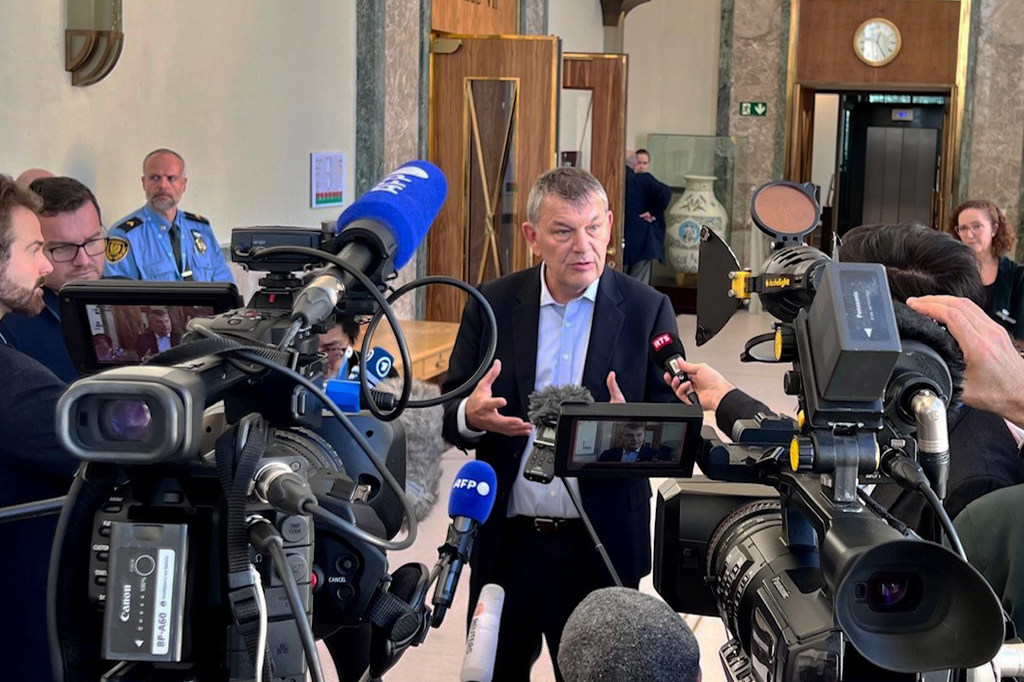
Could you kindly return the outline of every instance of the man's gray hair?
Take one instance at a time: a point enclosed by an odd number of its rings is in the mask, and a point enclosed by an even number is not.
[[[527,218],[532,225],[537,223],[542,202],[547,196],[553,195],[575,206],[586,204],[595,195],[602,199],[606,211],[608,207],[608,199],[606,191],[598,180],[586,170],[570,167],[557,167],[541,175],[535,182],[528,197]]]

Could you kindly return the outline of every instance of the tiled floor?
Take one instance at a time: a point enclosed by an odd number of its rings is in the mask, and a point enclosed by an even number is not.
[[[740,311],[715,340],[698,349],[694,344],[695,316],[683,315],[678,318],[680,334],[691,360],[709,363],[737,384],[775,409],[792,413],[796,401],[782,392],[781,379],[787,365],[740,364],[739,357],[747,338],[770,330],[773,318],[765,314],[755,315]],[[400,661],[384,678],[388,682],[448,682],[459,678],[464,646],[468,585],[468,571],[463,576],[453,607],[440,628],[430,632],[422,646],[408,650]],[[394,568],[410,561],[419,561],[431,566],[436,560],[436,548],[443,542],[449,520],[445,513],[446,504],[442,502],[420,526],[417,542],[409,550],[389,555],[390,565]],[[704,682],[717,682],[724,679],[718,660],[718,649],[725,640],[724,630],[718,618],[687,617],[701,644]],[[460,451],[448,450],[443,459],[442,491],[449,488],[457,471],[467,459]],[[552,667],[546,652],[534,668],[533,680],[543,682],[554,680]],[[640,585],[643,591],[654,594],[650,576]],[[656,489],[660,481],[654,479],[651,486]],[[713,423],[710,413],[706,418]]]

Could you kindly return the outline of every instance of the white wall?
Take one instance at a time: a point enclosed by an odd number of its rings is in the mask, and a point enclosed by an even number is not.
[[[627,127],[627,147],[644,147],[649,133],[715,135],[716,126],[721,0],[651,0],[634,8],[625,16],[624,49],[629,56]]]
[[[604,49],[604,33],[601,9],[599,0],[548,0],[548,33],[561,37],[563,52],[589,52],[602,53]]]
[[[309,152],[339,149],[347,154],[346,202],[352,201],[355,140],[355,0],[177,0],[173,2],[123,1],[125,47],[116,68],[98,84],[82,88],[70,86],[70,74],[64,71],[64,0],[3,0],[0,4],[0,27],[4,56],[0,64],[0,172],[16,175],[26,168],[38,166],[83,180],[98,196],[107,226],[145,202],[140,183],[142,157],[151,149],[167,145],[186,157],[189,185],[181,207],[209,217],[222,241],[234,226],[278,224],[318,226],[321,220],[337,217],[339,209],[309,209]]]

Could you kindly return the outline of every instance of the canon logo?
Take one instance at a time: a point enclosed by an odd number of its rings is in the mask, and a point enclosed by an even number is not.
[[[119,619],[123,622],[127,623],[130,619],[131,607],[131,585],[126,583],[123,587]]]

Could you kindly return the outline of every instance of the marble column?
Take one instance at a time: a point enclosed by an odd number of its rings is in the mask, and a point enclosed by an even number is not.
[[[731,244],[742,265],[758,268],[760,263],[751,263],[750,234],[755,232],[749,214],[749,197],[754,188],[768,181],[782,178],[784,167],[785,109],[790,13],[790,0],[722,0],[722,14],[719,71],[718,135],[738,138],[739,155],[735,167],[735,193],[731,217]],[[739,104],[744,101],[767,102],[767,114],[762,117],[739,116]]]

